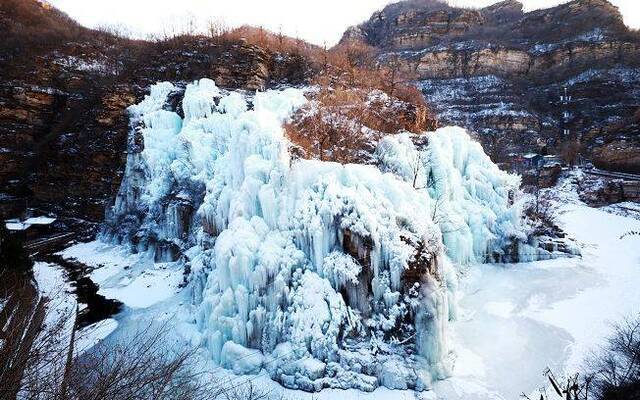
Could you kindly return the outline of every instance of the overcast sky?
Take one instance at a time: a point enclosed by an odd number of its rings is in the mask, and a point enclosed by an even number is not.
[[[281,29],[287,35],[300,38],[321,45],[325,42],[329,45],[335,44],[347,27],[364,21],[375,11],[394,1],[390,0],[177,0],[49,0],[50,3],[61,9],[84,25],[91,27],[114,25],[125,27],[136,36],[143,37],[149,34],[160,34],[163,30],[184,25],[186,20],[194,20],[203,27],[207,20],[214,19],[222,20],[229,26],[247,24],[264,27],[276,31]],[[622,10],[626,24],[636,29],[640,28],[640,0],[610,0]],[[550,7],[568,1],[554,0],[521,0],[527,10]],[[498,0],[449,0],[450,4],[459,6],[480,7],[494,3]]]

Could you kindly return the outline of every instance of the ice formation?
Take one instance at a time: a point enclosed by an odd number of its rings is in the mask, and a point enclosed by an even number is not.
[[[439,225],[447,253],[455,264],[467,264],[471,262],[515,262],[533,256],[542,251],[527,243],[527,234],[522,222],[522,202],[515,201],[520,184],[520,177],[500,170],[484,152],[480,144],[472,140],[463,128],[449,127],[425,134],[428,144],[424,149],[417,149],[408,134],[401,134],[384,138],[379,145],[377,151],[381,170],[392,172],[422,191],[427,191],[431,201],[427,209],[433,221]]]
[[[200,334],[196,339],[219,365],[244,375],[266,370],[272,378],[289,387],[313,391],[326,387],[372,389],[378,387],[427,389],[432,381],[448,375],[447,321],[455,317],[456,264],[505,258],[509,254],[503,250],[524,237],[518,206],[511,201],[519,180],[498,170],[464,131],[452,127],[428,134],[428,146],[418,150],[405,133],[384,139],[378,146],[379,165],[346,165],[310,160],[291,160],[281,124],[306,101],[302,89],[288,89],[250,94],[222,90],[207,78],[181,89],[169,83],[158,83],[141,103],[131,107],[131,131],[127,164],[123,184],[109,215],[102,239],[128,243],[135,251],[151,252],[158,261],[183,261],[193,296],[194,321]]]

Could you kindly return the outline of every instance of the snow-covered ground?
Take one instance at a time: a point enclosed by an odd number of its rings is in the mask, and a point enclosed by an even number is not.
[[[514,265],[478,265],[472,268],[463,281],[462,318],[454,325],[458,357],[452,378],[439,384],[436,392],[448,399],[514,399],[522,392],[529,393],[544,384],[543,371],[548,366],[558,373],[578,371],[582,361],[611,331],[611,324],[626,316],[640,311],[640,240],[636,237],[620,238],[626,231],[640,229],[640,221],[574,203],[561,208],[560,223],[581,245],[583,258],[561,259]],[[483,388],[475,393],[465,393],[468,388]]]
[[[564,196],[559,221],[566,231],[580,243],[583,258],[566,258],[522,264],[471,266],[461,281],[460,318],[451,328],[456,359],[452,377],[436,384],[433,392],[392,391],[381,387],[371,394],[357,391],[327,390],[314,394],[283,389],[269,379],[266,373],[240,378],[230,374],[229,383],[240,384],[247,378],[262,388],[272,388],[290,398],[313,399],[349,398],[380,399],[515,399],[523,392],[530,393],[544,384],[543,370],[548,366],[558,373],[575,371],[583,358],[609,333],[611,323],[640,310],[640,238],[634,237],[619,238],[628,230],[640,230],[640,221],[583,205],[568,196]],[[159,290],[166,294],[166,283],[177,278],[150,280],[141,288],[138,284],[142,272],[127,266],[141,262],[137,257],[125,257],[119,248],[95,243],[78,245],[67,250],[65,254],[97,267],[92,276],[100,276],[106,269],[111,277],[102,281],[101,293],[110,294],[127,304],[128,293],[146,289],[151,292]],[[122,322],[119,327],[128,327],[150,319],[170,321],[176,324],[176,332],[189,333],[188,324],[180,318],[180,307],[185,307],[186,295],[164,296],[150,300],[145,309],[129,309],[117,317]],[[108,329],[97,329],[101,337],[115,329],[117,322],[104,323]]]
[[[70,339],[69,336],[75,323],[75,310],[77,306],[76,296],[72,292],[72,288],[63,269],[57,265],[41,262],[36,262],[33,267],[34,278],[40,296],[46,299],[45,306],[47,310],[43,323],[45,327],[59,330],[59,336],[58,341],[63,350],[67,346]],[[45,329],[44,334],[49,334]]]
[[[75,347],[76,354],[80,354],[91,349],[91,348],[99,343],[116,330],[118,326],[118,322],[112,318],[108,318],[81,329],[76,332]]]
[[[89,275],[92,281],[100,287],[99,294],[109,299],[116,299],[132,308],[146,308],[174,296],[183,280],[183,269],[175,263],[155,263],[145,254],[133,254],[125,247],[106,244],[98,241],[86,243],[80,243],[65,250],[59,254],[69,259],[74,259],[95,268]]]

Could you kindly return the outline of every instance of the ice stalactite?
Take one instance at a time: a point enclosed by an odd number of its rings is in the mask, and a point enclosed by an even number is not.
[[[130,244],[134,250],[152,252],[157,260],[179,259],[189,267],[189,287],[193,294],[194,320],[200,334],[196,339],[219,365],[239,373],[256,373],[263,369],[285,386],[315,391],[324,387],[372,389],[380,385],[422,390],[448,374],[447,325],[455,316],[456,273],[451,262],[460,263],[481,260],[501,250],[506,240],[521,235],[518,210],[510,201],[509,192],[518,180],[499,171],[465,133],[453,128],[428,134],[428,148],[417,150],[405,134],[388,138],[379,144],[380,165],[348,165],[310,160],[291,161],[282,125],[293,112],[307,102],[302,90],[293,88],[249,94],[222,90],[206,78],[182,88],[166,83],[157,84],[140,104],[131,107],[132,131],[124,180],[102,237]],[[177,108],[171,100],[182,97]]]
[[[480,144],[472,139],[462,128],[449,127],[425,134],[427,145],[420,148],[415,146],[408,134],[389,136],[383,139],[376,150],[381,170],[392,172],[413,185],[419,191],[426,191],[431,200],[428,210],[432,219],[440,228],[447,253],[455,264],[467,264],[477,262],[518,262],[549,258],[552,254],[536,245],[535,240],[527,235],[530,229],[522,218],[523,200],[519,196],[520,177],[500,170],[484,152]]]

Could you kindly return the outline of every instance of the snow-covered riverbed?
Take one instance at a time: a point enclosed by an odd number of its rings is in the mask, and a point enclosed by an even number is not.
[[[392,391],[381,388],[372,393],[332,390],[314,394],[285,390],[285,396],[292,398],[333,399],[337,398],[388,399],[440,398],[449,399],[516,399],[521,392],[530,393],[545,383],[541,372],[548,366],[559,372],[576,370],[584,356],[608,334],[612,322],[640,309],[640,237],[619,238],[628,230],[640,230],[640,221],[574,203],[564,206],[559,219],[565,230],[579,242],[583,253],[583,258],[567,258],[523,264],[472,266],[461,280],[460,318],[452,327],[456,360],[452,377],[436,384],[434,391],[421,393]],[[186,299],[182,295],[167,296],[166,282],[170,282],[174,294],[180,271],[173,271],[170,266],[164,266],[157,280],[135,275],[136,267],[128,268],[128,264],[141,262],[139,258],[123,256],[116,247],[99,244],[81,244],[64,252],[90,265],[102,266],[92,274],[98,277],[101,270],[110,272],[102,280],[101,294],[123,295],[120,301],[130,302],[131,291],[127,290],[127,282],[138,286],[141,278],[146,282],[134,292],[147,298],[142,308],[137,296],[122,315],[118,316],[121,330],[148,318],[173,319],[181,332],[187,325],[175,316]],[[283,389],[264,375],[246,377],[263,388],[270,387],[279,392]],[[143,293],[153,293],[155,285],[162,296],[148,297]],[[243,382],[235,377],[229,377],[235,382]],[[168,280],[166,274],[174,276]],[[167,312],[173,308],[176,313]]]

